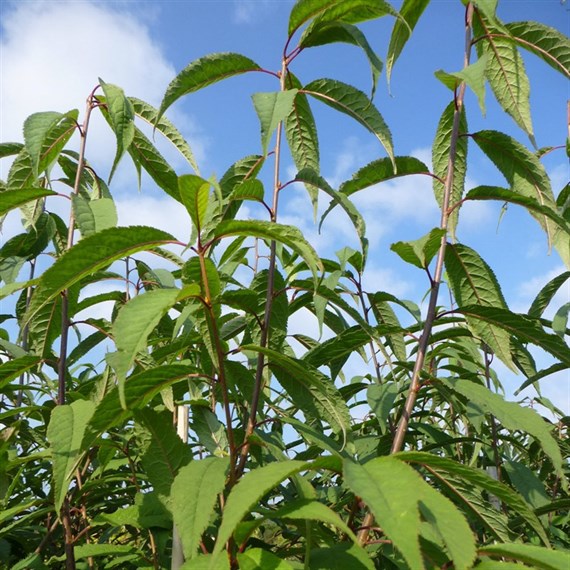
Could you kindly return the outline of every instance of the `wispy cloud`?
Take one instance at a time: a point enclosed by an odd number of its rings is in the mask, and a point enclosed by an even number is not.
[[[234,0],[234,19],[237,24],[251,24],[262,14],[266,12],[270,3],[268,0]]]
[[[121,10],[114,10],[108,3],[94,2],[52,2],[31,1],[4,4],[1,24],[2,30],[0,49],[2,80],[0,84],[1,118],[0,141],[22,141],[22,124],[28,115],[40,111],[66,111],[76,108],[83,114],[87,96],[97,84],[99,78],[122,87],[128,95],[133,95],[155,105],[160,103],[166,87],[175,74],[175,69],[164,56],[148,25],[125,4]],[[108,165],[114,153],[114,138],[102,117],[96,116],[91,124],[88,145],[88,157],[92,163]],[[195,133],[193,118],[178,113],[176,124],[182,124],[192,143]],[[6,173],[6,161],[0,167],[0,177],[4,178]],[[203,142],[197,140],[199,150]]]

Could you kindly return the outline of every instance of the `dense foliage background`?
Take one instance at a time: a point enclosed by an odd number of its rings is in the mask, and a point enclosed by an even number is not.
[[[388,77],[430,0],[405,0],[399,11],[380,0],[299,0],[292,6],[279,69],[267,69],[238,53],[216,53],[193,61],[171,81],[159,109],[102,80],[89,95],[85,112],[35,112],[23,124],[24,143],[0,143],[0,155],[13,161],[0,189],[0,215],[19,208],[24,228],[0,248],[1,295],[10,312],[1,315],[0,414],[0,558],[5,568],[179,568],[190,569],[477,568],[487,570],[525,566],[565,570],[569,566],[568,417],[540,393],[540,380],[570,367],[567,324],[570,302],[555,308],[553,320],[544,313],[570,277],[567,269],[544,286],[525,314],[510,311],[494,273],[478,252],[456,239],[463,203],[486,200],[523,207],[544,230],[547,241],[570,269],[570,185],[554,189],[541,159],[551,153],[570,153],[569,141],[551,141],[552,146],[536,149],[529,103],[529,85],[520,51],[525,49],[566,78],[570,76],[570,42],[562,33],[539,22],[501,22],[493,0],[465,1],[463,69],[435,73],[450,94],[433,139],[432,164],[394,152],[391,129],[372,100],[384,66]],[[391,245],[394,253],[425,277],[425,306],[364,286],[363,277],[369,253],[365,221],[352,198],[381,183],[405,176],[430,179],[442,216],[425,236]],[[179,99],[228,78],[259,73],[273,77],[275,90],[252,94],[262,141],[243,141],[243,156],[219,178],[202,178],[191,147],[165,113]],[[188,243],[150,226],[120,226],[110,184],[118,163],[127,156],[188,213]],[[374,136],[383,152],[335,188],[320,174],[321,145],[312,107],[323,104],[351,118]],[[315,225],[326,224],[330,211],[342,210],[353,225],[360,248],[342,247],[333,259],[320,256],[298,227],[280,223],[280,197],[302,184],[318,214],[318,200],[329,205]],[[370,65],[372,84],[366,91],[338,80],[318,77],[301,83],[294,66],[310,49],[338,42],[358,47]],[[87,153],[91,113],[101,113],[116,136],[116,154],[107,180],[89,164]],[[497,130],[469,130],[468,115],[485,111],[485,85],[528,140],[528,144]],[[481,185],[465,191],[468,147],[477,147],[502,174],[505,186]],[[358,24],[385,16],[394,22],[384,65]],[[543,416],[526,401],[507,401],[496,364],[521,374],[519,390],[534,386]],[[158,136],[172,143],[193,173],[178,173],[157,149]],[[289,320],[311,318],[317,321],[319,332],[289,330]],[[550,356],[551,364],[541,369],[533,356],[536,347]],[[480,107],[466,110],[466,90],[473,92]],[[362,375],[349,377],[353,359],[359,359]],[[111,316],[101,317],[96,309],[111,302]],[[256,219],[242,217],[244,204]],[[294,174],[282,164],[291,157]]]

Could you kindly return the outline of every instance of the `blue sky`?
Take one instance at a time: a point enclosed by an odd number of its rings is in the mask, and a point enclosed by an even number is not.
[[[291,2],[286,0],[116,1],[0,0],[0,141],[22,140],[21,125],[27,116],[35,111],[81,109],[98,77],[121,86],[129,94],[158,105],[170,80],[193,59],[216,51],[233,51],[246,55],[268,69],[278,71]],[[393,72],[390,96],[384,76],[380,78],[375,102],[392,131],[397,155],[412,154],[429,163],[435,128],[451,94],[434,76],[435,70],[458,71],[463,64],[463,7],[458,0],[432,0]],[[428,286],[424,273],[407,266],[388,248],[395,241],[418,238],[440,223],[429,180],[409,177],[361,192],[354,200],[365,215],[372,249],[365,285],[420,302]],[[250,74],[213,86],[180,101],[167,114],[183,132],[196,153],[203,176],[221,175],[231,163],[245,155],[260,152],[259,127],[250,97],[253,92],[278,90],[276,79],[264,74]],[[556,253],[547,256],[546,238],[533,218],[513,206],[499,222],[500,205],[481,203],[463,207],[457,238],[477,250],[495,270],[512,311],[525,311],[541,286],[564,269]],[[323,173],[334,186],[350,177],[358,168],[385,154],[376,140],[360,126],[315,102],[313,106],[319,128]],[[118,203],[120,225],[140,223],[162,227],[184,240],[188,238],[188,220],[185,212],[146,182],[138,195],[134,170],[126,158],[111,186]],[[530,54],[524,58],[531,83],[531,105],[538,146],[563,145],[567,134],[566,102],[570,97],[568,81]],[[337,78],[369,92],[371,74],[362,52],[346,44],[306,50],[294,63],[293,71],[304,82],[320,77]],[[345,244],[357,244],[351,225],[339,211],[330,216],[319,236],[313,224],[310,206],[303,189],[292,187],[283,200],[280,222],[297,224],[322,255],[330,256]],[[504,21],[536,20],[570,33],[570,10],[558,0],[501,0],[498,13]],[[495,105],[491,91],[487,87],[487,115],[483,119],[474,96],[467,96],[469,130],[492,129],[503,131],[529,145],[526,135]],[[114,155],[113,140],[102,120],[95,120],[86,154],[105,177]],[[471,143],[467,184],[505,184],[494,167]],[[361,26],[381,58],[385,56],[393,19],[387,18]],[[570,412],[570,379],[566,373],[545,380],[544,389],[558,405]],[[560,150],[545,159],[556,194],[570,178],[568,161]],[[11,216],[4,225],[3,240],[18,230],[18,216]],[[553,302],[553,310],[570,299],[570,284]],[[163,150],[179,169],[184,167],[174,151]],[[6,178],[6,163],[0,166],[0,178]],[[510,387],[523,381],[506,377]],[[283,171],[294,174],[290,163],[285,163]],[[252,208],[243,212],[244,216],[256,214]]]

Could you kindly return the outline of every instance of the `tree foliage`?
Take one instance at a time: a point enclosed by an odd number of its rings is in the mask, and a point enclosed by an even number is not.
[[[527,567],[565,570],[570,564],[568,417],[544,399],[552,414],[543,416],[523,402],[506,401],[495,361],[522,373],[521,389],[570,366],[566,304],[551,322],[543,313],[570,274],[557,275],[540,293],[526,314],[511,312],[492,269],[476,250],[453,240],[465,200],[494,200],[522,205],[538,223],[566,265],[570,266],[568,187],[557,195],[537,153],[506,134],[492,130],[469,132],[464,92],[474,90],[483,111],[486,82],[500,105],[533,142],[529,88],[521,52],[526,49],[563,76],[569,77],[569,39],[539,22],[501,23],[494,2],[465,1],[465,68],[435,74],[451,91],[433,139],[433,171],[416,158],[396,155],[390,127],[372,100],[383,64],[358,24],[386,16],[394,20],[386,58],[389,75],[429,2],[405,0],[400,11],[379,0],[298,0],[292,8],[279,70],[266,70],[247,57],[232,52],[209,55],[190,63],[171,82],[158,109],[101,80],[82,118],[77,111],[33,113],[24,123],[24,144],[1,143],[1,156],[14,159],[6,181],[0,181],[0,214],[20,209],[25,229],[1,246],[0,292],[12,312],[2,315],[0,381],[0,557],[4,568],[107,568],[246,569],[499,568]],[[431,176],[441,215],[438,227],[413,241],[399,241],[391,247],[401,260],[426,274],[427,312],[386,292],[362,288],[368,252],[365,223],[352,195],[397,176]],[[267,72],[276,79],[275,91],[253,94],[262,141],[244,141],[244,155],[218,180],[201,178],[190,144],[164,115],[175,101],[235,75]],[[181,257],[168,248],[178,240],[155,227],[119,227],[111,189],[85,158],[90,115],[101,111],[117,140],[110,176],[127,156],[188,213],[188,241]],[[380,156],[334,189],[320,174],[320,145],[313,108],[322,103],[352,118],[377,139]],[[279,223],[279,197],[293,183],[303,184],[312,202],[331,200],[321,222],[339,205],[352,221],[362,249],[342,248],[335,259],[321,258],[297,227]],[[338,42],[360,46],[372,71],[371,94],[339,80],[316,77],[303,84],[292,72],[304,49]],[[476,144],[503,175],[507,187],[483,186],[464,191],[469,147]],[[144,121],[173,144],[194,174],[178,173],[141,129]],[[327,340],[288,331],[289,319],[309,313],[333,335]],[[360,355],[367,372],[346,382],[345,371],[351,355]],[[548,369],[537,369],[530,346],[545,350],[555,361]],[[240,220],[240,207],[249,203],[261,204],[259,219]],[[91,311],[103,302],[113,304],[110,318],[96,318]],[[55,213],[54,202],[70,197],[67,221]],[[286,146],[298,173],[285,181]],[[69,150],[71,136],[79,133],[80,152]],[[154,267],[143,252],[163,258],[161,267]],[[452,294],[447,306],[439,290],[444,283]],[[366,407],[365,419],[357,419],[354,408]],[[91,292],[104,282],[114,284],[103,292]]]

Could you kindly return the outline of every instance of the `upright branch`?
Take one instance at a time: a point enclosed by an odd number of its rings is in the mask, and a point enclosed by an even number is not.
[[[249,450],[249,444],[248,440],[254,431],[256,423],[260,397],[263,387],[263,376],[265,364],[265,357],[261,350],[258,354],[253,392],[249,416],[239,462],[235,473],[238,479],[243,472]],[[260,345],[263,348],[267,347],[269,339],[269,332],[273,301],[276,259],[276,242],[271,240],[268,271],[267,295],[265,302],[264,315],[261,328]],[[283,125],[281,121],[277,128],[274,158],[274,168],[273,195],[271,213],[271,221],[275,223],[277,219],[280,184],[280,164]],[[285,91],[285,78],[287,74],[288,60],[284,57],[282,63],[280,78],[280,90]]]
[[[67,358],[69,323],[68,312],[69,308],[68,291],[64,290],[61,294],[62,295],[61,314],[61,332],[59,357],[58,366],[58,394],[57,401],[58,405],[64,405],[66,401],[66,380]],[[76,174],[74,183],[73,194],[78,195],[82,176],[85,165],[85,153],[88,130],[91,113],[97,104],[94,95],[94,93],[97,88],[91,92],[87,100],[86,112],[83,124],[79,127],[80,141],[80,146]],[[75,215],[72,207],[70,211],[66,250],[69,250],[73,245],[75,222]]]
[[[432,279],[427,313],[419,343],[411,381],[403,411],[397,426],[391,448],[391,454],[397,453],[402,450],[410,418],[414,408],[417,397],[421,387],[420,380],[432,330],[435,321],[439,290],[442,277],[447,239],[447,232],[442,237],[437,256],[435,269]],[[453,187],[457,145],[460,135],[460,124],[466,86],[463,81],[455,93],[455,110],[453,118],[447,169],[441,213],[440,228],[447,231],[450,212],[450,199]],[[474,8],[472,2],[466,6],[465,25],[465,35],[464,68],[469,65],[472,45],[472,20]],[[362,528],[358,534],[358,540],[360,544],[365,544],[368,539],[370,529],[374,521],[373,515],[369,512],[364,519]]]

